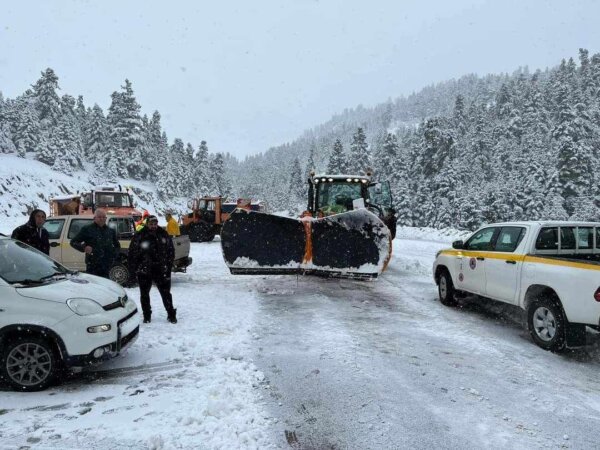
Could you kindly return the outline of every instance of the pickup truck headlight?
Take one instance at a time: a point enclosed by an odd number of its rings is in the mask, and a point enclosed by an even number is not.
[[[84,298],[73,298],[68,300],[67,299],[67,304],[70,309],[75,313],[81,316],[84,316],[104,312],[104,310],[101,305],[94,301],[90,299]]]

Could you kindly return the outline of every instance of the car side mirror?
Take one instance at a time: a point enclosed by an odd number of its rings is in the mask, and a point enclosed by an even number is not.
[[[452,247],[455,249],[463,249],[464,247],[464,242],[461,240],[457,240],[452,243]]]

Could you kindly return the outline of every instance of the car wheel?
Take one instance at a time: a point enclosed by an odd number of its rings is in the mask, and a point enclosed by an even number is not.
[[[2,350],[1,363],[0,372],[5,381],[11,385],[14,389],[22,391],[37,391],[45,389],[53,382],[58,371],[58,362],[54,351],[52,347],[46,340],[35,337],[20,337],[10,341]]]
[[[130,279],[130,273],[128,268],[124,264],[120,263],[115,265],[110,269],[109,274],[109,278],[113,281],[123,286],[127,284]]]
[[[455,298],[455,291],[451,277],[449,273],[445,270],[441,272],[438,281],[438,289],[439,299],[442,304],[446,306],[454,306],[458,303]]]
[[[564,350],[566,344],[565,333],[567,325],[561,308],[557,299],[550,297],[541,297],[531,302],[527,310],[528,324],[528,328],[533,341],[540,347],[546,350],[557,352]]]

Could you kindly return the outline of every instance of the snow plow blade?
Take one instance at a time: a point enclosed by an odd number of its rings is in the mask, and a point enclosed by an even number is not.
[[[296,219],[243,210],[236,210],[224,224],[221,233],[221,242],[224,259],[232,274],[313,274],[322,276],[367,279],[375,278],[384,270],[391,255],[391,239],[389,230],[379,218],[365,209],[360,209],[318,219],[309,218]]]

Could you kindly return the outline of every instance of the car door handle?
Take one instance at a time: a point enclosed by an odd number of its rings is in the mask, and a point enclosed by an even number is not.
[[[477,260],[482,261],[486,259],[483,257],[477,257]]]
[[[512,265],[516,264],[516,261],[514,260],[506,260],[505,262],[508,264],[514,264]]]
[[[56,247],[60,246],[60,243],[58,242],[54,242],[50,243],[51,248],[52,247]]]

